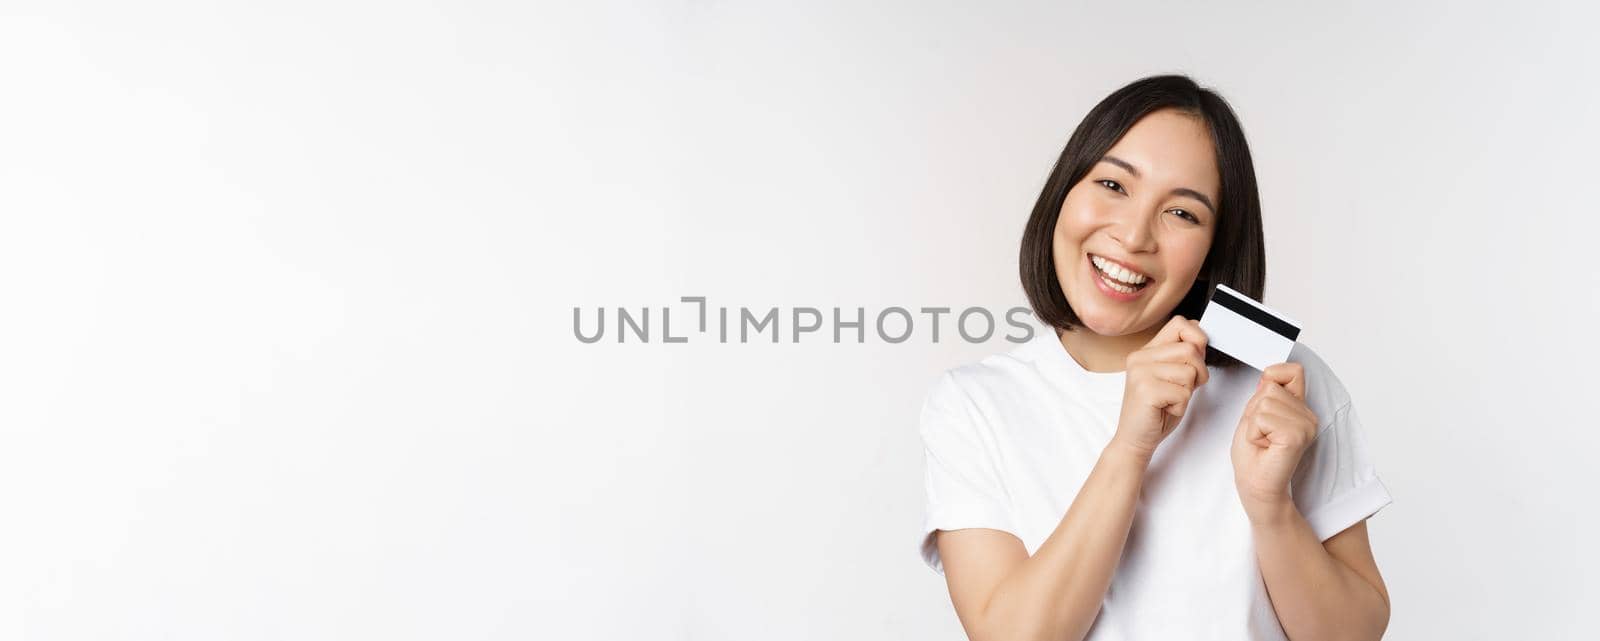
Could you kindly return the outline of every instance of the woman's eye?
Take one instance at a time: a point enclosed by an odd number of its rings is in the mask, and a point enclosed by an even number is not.
[[[1196,223],[1200,222],[1197,216],[1183,209],[1173,209],[1171,211],[1187,219],[1191,222]]]
[[[1100,184],[1108,188],[1118,192],[1124,192],[1123,188],[1116,181],[1108,179],[1103,179],[1096,181]]]

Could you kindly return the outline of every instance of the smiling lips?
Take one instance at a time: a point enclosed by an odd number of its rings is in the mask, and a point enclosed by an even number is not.
[[[1149,276],[1129,269],[1118,263],[1096,255],[1090,254],[1090,260],[1106,285],[1119,293],[1132,294],[1146,287],[1151,281]]]

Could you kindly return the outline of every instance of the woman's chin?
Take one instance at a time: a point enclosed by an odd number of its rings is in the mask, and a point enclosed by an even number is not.
[[[1131,332],[1131,327],[1136,319],[1091,313],[1084,315],[1080,315],[1080,321],[1083,327],[1097,335],[1110,337],[1123,335]]]
[[[1102,310],[1096,310],[1090,309],[1087,314],[1079,313],[1079,320],[1082,327],[1098,335],[1108,337],[1122,336],[1139,333],[1149,328],[1147,323],[1141,327],[1141,319],[1138,315],[1119,310],[1115,313],[1107,313]]]

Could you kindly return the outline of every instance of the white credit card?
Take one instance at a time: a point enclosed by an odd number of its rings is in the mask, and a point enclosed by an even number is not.
[[[1199,321],[1199,326],[1207,335],[1208,349],[1216,349],[1261,371],[1274,364],[1286,361],[1300,332],[1300,324],[1248,297],[1224,285],[1218,284]]]

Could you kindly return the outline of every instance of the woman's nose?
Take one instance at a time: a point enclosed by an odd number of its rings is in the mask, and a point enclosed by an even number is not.
[[[1148,252],[1154,249],[1155,237],[1152,227],[1153,218],[1143,213],[1129,212],[1117,220],[1111,228],[1111,235],[1123,248],[1131,253],[1138,252]]]

